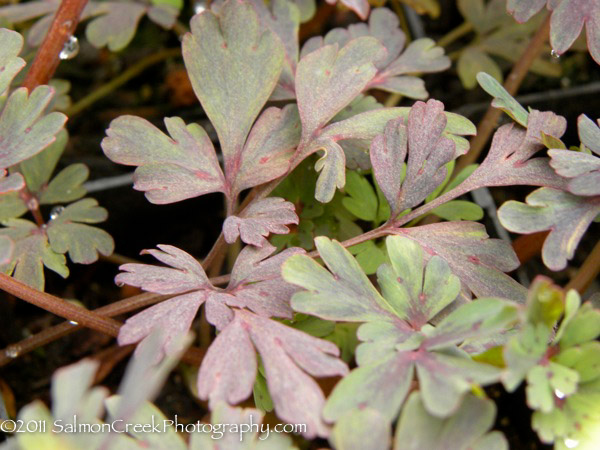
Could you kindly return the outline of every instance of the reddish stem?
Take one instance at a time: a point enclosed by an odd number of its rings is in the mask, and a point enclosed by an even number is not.
[[[60,62],[59,55],[68,39],[73,35],[80,19],[81,14],[87,3],[87,0],[62,0],[46,36],[42,44],[39,49],[23,83],[22,86],[28,88],[29,92],[39,85],[47,84],[56,70]]]

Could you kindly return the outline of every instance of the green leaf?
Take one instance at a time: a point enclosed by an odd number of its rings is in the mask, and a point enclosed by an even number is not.
[[[453,415],[444,419],[431,415],[424,406],[422,393],[414,392],[408,399],[398,422],[394,444],[394,450],[445,450],[450,445],[453,450],[508,450],[508,443],[500,432],[488,432],[493,425],[496,413],[495,405],[491,400],[468,395],[464,399],[460,407]]]
[[[348,195],[348,197],[343,198],[342,202],[345,208],[360,219],[367,221],[371,221],[375,220],[377,216],[378,202],[375,192],[370,182],[363,176],[354,171],[348,171],[346,174],[346,180],[345,191]]]
[[[24,201],[20,196],[20,191],[11,191],[4,193],[0,194],[0,221],[5,221],[9,219],[16,218],[21,216],[28,211],[27,206]]]
[[[484,215],[483,209],[478,205],[472,202],[463,200],[452,200],[435,208],[431,212],[439,217],[449,221],[469,220],[474,221],[482,219]]]
[[[524,127],[527,127],[528,119],[529,114],[504,88],[495,78],[481,71],[477,76],[477,80],[483,89],[494,98],[494,99],[491,105],[502,110],[510,116],[511,118]]]
[[[23,39],[20,34],[15,31],[2,28],[0,28],[0,42],[2,42],[2,46],[0,48],[0,96],[2,96],[9,87],[13,79],[16,75],[25,65],[25,61],[18,56],[23,46]]]
[[[376,274],[378,267],[387,261],[386,252],[372,241],[367,241],[348,248],[348,250],[355,256],[357,261],[364,272],[368,275]]]
[[[259,371],[256,377],[253,389],[253,396],[255,404],[257,408],[264,412],[269,412],[273,411],[274,405],[271,397],[269,392],[265,376]]]
[[[501,84],[503,80],[502,71],[498,65],[487,53],[476,47],[467,47],[460,55],[457,65],[458,74],[462,84],[467,89],[474,89],[477,85],[477,74],[481,72],[489,75]]]
[[[391,426],[379,412],[373,409],[353,410],[343,416],[336,424],[333,429],[329,440],[332,446],[337,450],[380,449],[385,449],[390,447],[390,442]]]
[[[0,143],[0,168],[10,167],[38,153],[55,141],[55,137],[62,128],[67,119],[64,114],[55,112],[45,115],[44,112],[53,95],[53,90],[47,86],[38,86],[30,95],[25,87],[16,90],[8,97],[0,116],[0,135],[2,139]]]
[[[65,203],[73,201],[85,196],[86,191],[82,184],[87,180],[89,173],[89,169],[83,164],[79,163],[70,165],[57,174],[46,187],[42,191],[39,200],[40,204],[48,204]]]
[[[64,128],[56,136],[56,140],[41,152],[25,161],[20,164],[19,169],[26,181],[27,187],[30,191],[36,193],[40,191],[44,185],[49,181],[64,150],[68,140],[68,133]]]
[[[546,366],[537,365],[530,370],[527,375],[527,386],[526,390],[528,406],[532,409],[541,411],[545,413],[552,411],[555,407],[555,397],[561,398],[573,394],[576,390],[579,377],[577,372],[559,364],[551,362]]]
[[[272,31],[263,28],[254,9],[249,3],[228,0],[219,8],[219,17],[209,10],[194,17],[191,22],[191,33],[186,34],[183,40],[183,56],[193,88],[211,122],[216,129],[224,157],[226,170],[230,164],[235,164],[253,123],[275,87],[283,66],[284,49],[280,41]]]
[[[7,228],[0,229],[0,235],[10,237],[15,243],[15,247],[11,261],[0,268],[5,273],[38,290],[44,291],[44,275],[43,270],[44,266],[65,278],[70,274],[66,264],[66,258],[61,254],[54,252],[49,245],[47,236],[40,231],[36,225],[28,220],[18,219],[12,219],[4,223]]]
[[[566,324],[559,342],[561,348],[567,348],[593,340],[600,336],[600,311],[596,309],[589,303],[585,303],[577,312],[575,316]]]
[[[97,223],[105,220],[107,216],[107,211],[99,206],[96,200],[87,198],[67,206],[61,214],[49,222],[47,229],[48,238],[52,248],[55,252],[63,254],[68,252],[70,260],[77,263],[88,264],[96,261],[99,253],[106,256],[110,255],[114,249],[114,242],[111,236],[103,230],[85,224],[88,223]]]

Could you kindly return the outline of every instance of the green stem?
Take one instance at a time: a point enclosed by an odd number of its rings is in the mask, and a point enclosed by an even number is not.
[[[465,21],[460,25],[449,32],[437,41],[437,45],[445,48],[460,38],[474,30],[473,29],[473,25],[469,22]]]
[[[152,54],[144,58],[136,63],[114,79],[98,88],[72,105],[63,112],[70,117],[79,113],[129,81],[151,66],[171,57],[181,56],[181,48],[174,48],[172,49],[165,49]]]

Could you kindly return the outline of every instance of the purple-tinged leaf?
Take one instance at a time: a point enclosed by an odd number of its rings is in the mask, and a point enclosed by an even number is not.
[[[0,49],[0,96],[2,96],[9,87],[13,79],[16,75],[25,65],[25,61],[18,56],[23,46],[23,39],[20,34],[15,31],[9,30],[4,28],[0,28],[0,42],[2,42],[2,46]]]
[[[591,55],[596,62],[600,65],[600,1],[596,0],[561,0],[552,13],[550,35],[550,42],[555,52],[560,55],[567,51],[580,34],[585,23],[586,31],[587,45]]]
[[[114,242],[111,236],[102,229],[86,225],[88,223],[96,223],[106,220],[108,213],[104,208],[100,207],[95,199],[86,198],[68,206],[56,217],[49,222],[46,231],[52,250],[62,254],[68,252],[70,258],[74,263],[89,264],[95,262],[101,254],[108,257],[114,250]]]
[[[566,128],[566,121],[561,117],[549,112],[543,113],[534,110],[529,114],[528,127],[526,131],[512,124],[501,126],[494,135],[489,153],[481,164],[473,173],[459,188],[463,193],[485,186],[503,186],[520,185],[547,186],[559,189],[565,188],[566,180],[556,174],[549,164],[549,158],[541,157],[531,158],[534,154],[545,147],[542,142],[542,133],[559,138]]]
[[[231,169],[226,173],[228,178],[234,185],[234,192],[237,193],[245,189],[265,183],[279,177],[287,172],[291,159],[300,140],[301,126],[297,108],[295,105],[288,105],[281,109],[274,107],[266,109],[261,115],[250,132],[248,139],[240,156],[240,165],[238,169]]]
[[[570,179],[567,187],[568,191],[574,194],[584,196],[600,196],[600,158],[594,155],[582,152],[554,149],[548,152],[551,158],[550,164],[557,174]],[[600,127],[585,115],[581,115],[578,119],[578,126],[580,139],[584,146],[600,156]]]
[[[121,50],[126,47],[133,38],[139,22],[146,12],[147,6],[141,3],[129,2],[107,2],[105,3],[97,3],[92,14],[97,17],[88,24],[86,28],[86,36],[89,42],[97,48],[101,48],[107,46],[109,50],[115,52]]]
[[[20,173],[16,173],[6,176],[8,170],[4,169],[0,169],[0,194],[19,191],[26,186],[25,181],[23,177]]]
[[[347,29],[337,28],[332,30],[323,38],[318,37],[310,39],[302,50],[302,57],[316,50],[324,45],[337,44],[342,47],[352,40],[360,37],[371,36],[379,40],[387,51],[387,55],[375,62],[377,73],[368,85],[366,89],[378,89],[402,94],[411,98],[425,99],[429,96],[425,89],[423,80],[410,74],[438,72],[450,68],[450,59],[445,56],[442,48],[435,46],[435,42],[427,38],[418,39],[412,42],[405,49],[406,37],[399,25],[398,16],[387,8],[378,8],[373,10],[369,18],[369,25],[362,23],[350,25]]]
[[[496,413],[495,403],[491,400],[470,395],[465,396],[458,410],[451,416],[443,420],[430,414],[424,406],[423,394],[419,392],[413,392],[409,397],[399,419],[396,432],[394,450],[445,450],[450,442],[453,450],[508,450],[508,444],[504,436],[499,432],[486,432],[493,426]]]
[[[160,251],[152,250],[147,251],[169,267],[160,267],[144,264],[126,264],[120,267],[124,272],[120,273],[115,280],[118,284],[127,284],[139,287],[147,291],[163,294],[182,294],[159,304],[151,307],[129,318],[121,329],[119,337],[120,341],[130,343],[136,342],[144,338],[154,327],[163,326],[167,329],[177,329],[181,333],[187,332],[201,304],[205,302],[207,320],[222,331],[233,318],[233,308],[247,308],[268,318],[273,316],[291,318],[292,311],[288,301],[296,289],[281,279],[281,265],[286,258],[303,250],[296,248],[289,249],[269,258],[275,248],[269,245],[262,248],[248,247],[244,248],[238,257],[233,269],[229,285],[224,289],[219,289],[211,285],[201,265],[189,254],[172,246],[160,245]],[[165,347],[166,353],[170,351],[166,342]]]
[[[175,117],[165,119],[165,125],[171,137],[165,134],[145,119],[132,116],[122,116],[113,120],[101,145],[105,153],[112,161],[122,164],[137,166],[134,177],[134,188],[146,192],[146,196],[151,202],[159,204],[170,203],[212,192],[226,192],[225,180],[217,159],[212,143],[203,128],[196,124],[185,125],[182,119]]]
[[[343,5],[354,11],[360,18],[364,20],[368,17],[370,8],[368,0],[339,0]],[[330,4],[335,4],[338,0],[326,0]]]
[[[168,245],[158,245],[159,250],[147,250],[143,252],[150,254],[160,261],[173,268],[169,268],[140,264],[124,264],[120,268],[123,272],[117,275],[115,282],[120,285],[125,284],[139,287],[147,291],[162,294],[176,294],[194,290],[206,289],[212,287],[200,263],[189,254],[175,247]]]
[[[282,43],[271,30],[262,28],[256,12],[251,4],[238,0],[227,0],[219,10],[219,16],[208,10],[195,16],[191,23],[191,33],[186,34],[183,41],[183,55],[194,91],[217,132],[224,157],[225,169],[230,181],[240,164],[243,147],[251,127],[259,113],[275,87],[283,66],[284,51]]]
[[[298,106],[303,127],[303,141],[308,143],[318,131],[357,96],[361,93],[376,73],[375,62],[385,56],[385,48],[373,37],[363,37],[351,41],[338,51],[338,45],[329,45],[321,48],[303,57],[298,64],[296,75],[296,91]]]
[[[342,417],[335,425],[328,440],[335,449],[342,450],[385,449],[390,448],[390,444],[391,426],[378,411],[369,408],[360,410],[353,410]]]
[[[265,370],[267,382],[277,415],[282,419],[291,423],[300,423],[308,425],[305,437],[310,438],[317,436],[326,437],[330,431],[321,418],[321,411],[326,400],[318,384],[307,373],[314,376],[329,376],[344,375],[348,372],[347,365],[337,358],[339,351],[336,345],[330,342],[318,339],[269,319],[265,319],[247,312],[239,311],[238,314],[249,328],[249,333],[253,342],[260,354]]]
[[[67,119],[64,114],[56,112],[48,114],[43,114],[54,93],[53,89],[47,86],[38,86],[29,96],[27,88],[20,88],[11,93],[0,112],[0,169],[4,169],[14,165],[38,153],[55,141],[55,136],[63,127]]]
[[[499,297],[519,301],[524,300],[526,291],[523,287],[505,273],[518,268],[519,262],[510,244],[499,239],[488,239],[484,226],[474,222],[445,222],[441,223],[408,228],[397,229],[395,233],[416,240],[430,255],[438,255],[446,261],[452,270],[460,279],[463,287],[474,293],[478,297]]]
[[[542,251],[542,259],[547,267],[555,271],[565,269],[568,260],[572,258],[576,248],[589,225],[600,212],[600,196],[590,197],[578,197],[563,191],[550,188],[540,188],[528,196],[525,203],[510,201],[503,204],[498,212],[502,225],[510,231],[527,234],[542,231],[549,230],[550,232],[544,243]]]
[[[547,0],[507,0],[507,11],[514,16],[515,20],[520,23],[526,22],[538,12],[547,4]]]
[[[236,315],[234,319],[219,333],[211,345],[203,361],[198,377],[198,394],[200,398],[209,398],[211,410],[219,402],[224,401],[230,404],[236,404],[248,398],[252,392],[257,370],[257,362],[256,353],[248,332],[248,328],[240,316]]]
[[[284,45],[285,53],[284,64],[280,78],[270,100],[295,100],[295,92],[294,81],[296,68],[298,61],[299,48],[298,37],[299,25],[301,21],[301,12],[298,7],[294,2],[286,0],[275,0],[270,3],[270,8],[264,1],[258,0],[249,0],[256,10],[262,23],[278,35]]]
[[[447,171],[445,164],[454,159],[455,147],[453,142],[442,135],[448,121],[443,113],[443,103],[431,99],[427,103],[418,102],[411,108],[406,126],[403,119],[397,119],[388,123],[383,134],[376,137],[371,144],[371,160],[376,178],[392,210],[392,218],[405,209],[418,205],[436,188],[445,180]],[[401,166],[408,155],[406,176],[401,184],[398,180]]]
[[[226,242],[233,243],[240,237],[243,242],[259,247],[263,247],[267,242],[266,238],[270,233],[279,234],[286,234],[290,231],[286,224],[299,224],[299,219],[295,212],[295,207],[293,203],[287,202],[283,199],[278,197],[271,197],[254,202],[245,210],[243,217],[233,216],[229,216],[225,221],[223,227],[223,231]]]

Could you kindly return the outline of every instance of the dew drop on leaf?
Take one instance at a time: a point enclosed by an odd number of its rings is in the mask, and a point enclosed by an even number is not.
[[[195,1],[193,6],[194,8],[194,12],[195,14],[199,14],[206,10],[206,0],[198,0],[196,1]]]
[[[53,208],[52,209],[50,213],[50,219],[53,220],[57,219],[60,215],[65,209],[64,206],[57,206]]]
[[[19,356],[20,351],[20,347],[16,345],[10,345],[6,347],[5,352],[6,356],[9,358],[13,359]]]
[[[560,57],[559,53],[556,50],[552,49],[551,52],[551,57],[554,59],[558,60]]]
[[[561,391],[557,389],[555,389],[555,394],[558,399],[563,399],[565,396],[565,394]]]
[[[69,321],[70,324],[76,326],[80,324],[76,321],[70,320],[72,321]]]
[[[74,58],[79,52],[79,43],[77,37],[71,35],[65,43],[58,57],[62,60],[66,60]]]

